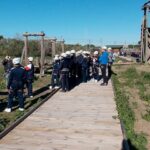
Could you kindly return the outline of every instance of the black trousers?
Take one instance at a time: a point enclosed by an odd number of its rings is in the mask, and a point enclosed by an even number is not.
[[[70,72],[66,71],[62,73],[61,74],[62,89],[64,91],[69,91],[69,73]]]
[[[14,97],[17,96],[19,101],[19,106],[20,108],[24,108],[24,102],[23,93],[23,89],[11,89],[8,96],[8,106],[6,107],[11,108],[12,108],[12,105]]]
[[[33,89],[32,82],[33,84],[32,80],[28,80],[26,84],[28,92],[28,96],[32,96],[33,94]]]
[[[107,83],[108,81],[107,82],[106,69],[107,65],[103,64],[102,63],[101,68],[102,73],[103,83]]]
[[[110,62],[108,65],[108,79],[110,79],[112,74],[112,69],[111,71],[112,64]]]

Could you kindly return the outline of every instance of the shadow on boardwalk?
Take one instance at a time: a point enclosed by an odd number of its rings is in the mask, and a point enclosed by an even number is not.
[[[132,144],[130,140],[123,140],[122,145],[122,149],[120,150],[140,150],[138,149],[134,146]]]

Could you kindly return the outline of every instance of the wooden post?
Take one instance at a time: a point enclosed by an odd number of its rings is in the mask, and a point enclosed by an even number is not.
[[[25,39],[24,44],[25,44],[24,48],[25,60],[25,64],[27,64],[28,60],[27,61],[28,53],[28,36],[25,36]]]
[[[36,33],[29,33],[27,32],[22,35],[25,37],[25,45],[23,51],[24,54],[25,52],[25,63],[27,64],[28,50],[28,36],[41,36],[41,53],[40,66],[39,65],[40,69],[40,77],[44,75],[44,66],[45,54],[44,43],[44,39],[45,33],[44,32]]]
[[[52,42],[52,58],[55,56],[56,52],[56,39],[53,39]]]
[[[149,38],[148,33],[149,35],[148,26],[148,21],[147,14],[150,9],[150,5],[148,5],[150,2],[149,0],[148,2],[144,4],[142,10],[144,10],[144,15],[143,19],[142,28],[141,33],[142,31],[141,40],[141,58],[143,62],[147,62],[147,61],[149,57],[149,53],[150,49],[148,45],[149,41]]]
[[[41,53],[40,66],[41,64],[40,69],[40,77],[44,76],[44,66],[45,54],[44,41],[44,36],[41,36]]]
[[[64,42],[66,41],[62,40],[64,41],[61,41],[62,53],[66,52],[64,50]]]
[[[25,53],[25,47],[24,45],[22,52],[20,64],[21,63],[22,65],[24,57]]]

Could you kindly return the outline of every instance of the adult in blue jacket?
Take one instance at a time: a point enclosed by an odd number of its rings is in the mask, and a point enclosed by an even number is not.
[[[102,87],[104,85],[106,85],[108,84],[108,82],[106,74],[106,70],[108,62],[108,56],[107,47],[103,47],[102,49],[102,53],[100,57],[99,56],[99,61],[101,68],[102,73],[103,83],[101,83]]]

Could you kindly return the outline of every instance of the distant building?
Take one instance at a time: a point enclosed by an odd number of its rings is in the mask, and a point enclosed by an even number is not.
[[[106,45],[107,48],[111,47],[113,51],[113,52],[117,53],[121,51],[123,49],[124,45]]]

